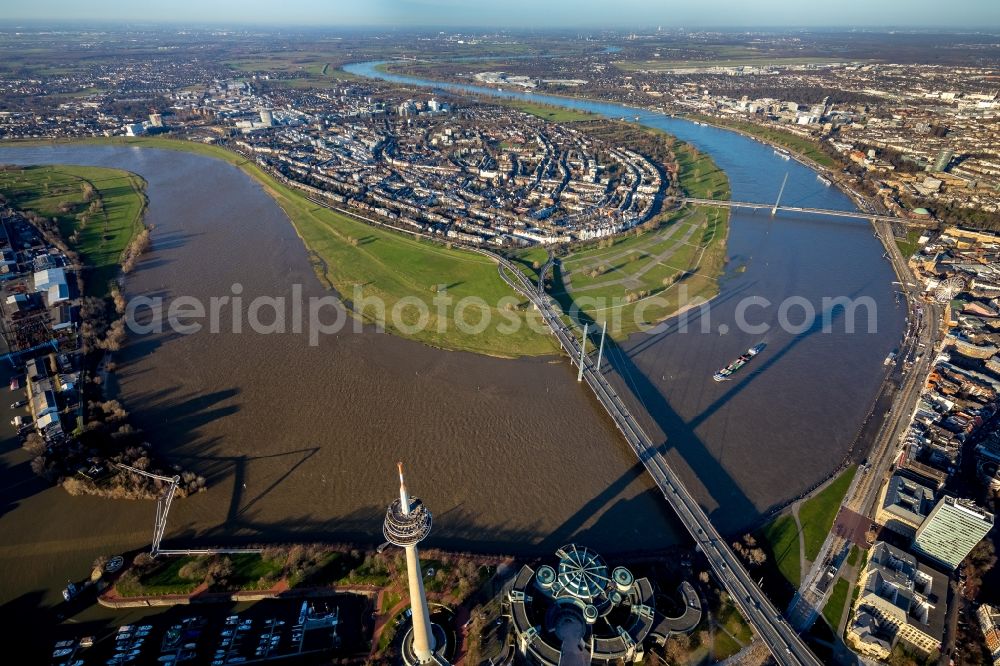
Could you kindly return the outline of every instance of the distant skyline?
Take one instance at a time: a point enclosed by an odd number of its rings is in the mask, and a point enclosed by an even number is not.
[[[37,0],[33,2],[9,2],[0,7],[0,30],[17,21],[157,22],[208,23],[219,25],[259,24],[346,27],[371,26],[399,28],[418,27],[519,28],[616,28],[658,25],[665,28],[816,27],[953,28],[1000,29],[1000,0],[843,0],[833,3],[780,0],[703,0],[699,2],[667,0],[510,0],[485,3],[475,0],[290,0],[259,2],[252,0],[176,0],[146,4],[113,0]]]

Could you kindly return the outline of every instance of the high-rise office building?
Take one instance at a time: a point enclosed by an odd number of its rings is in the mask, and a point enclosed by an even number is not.
[[[954,570],[993,527],[994,516],[968,500],[958,499],[946,495],[937,504],[917,530],[914,540],[914,550]]]

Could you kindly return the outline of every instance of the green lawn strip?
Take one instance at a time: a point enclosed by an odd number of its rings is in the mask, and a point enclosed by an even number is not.
[[[101,296],[107,295],[110,282],[118,276],[122,253],[134,236],[141,230],[145,199],[143,194],[144,182],[137,175],[115,169],[62,165],[49,166],[35,166],[0,172],[0,191],[17,207],[56,220],[63,239],[78,252],[87,269],[85,282],[87,294]],[[89,206],[82,189],[89,184],[94,188],[102,205],[101,211],[90,215],[86,226],[81,222]],[[78,236],[73,240],[74,231]]]
[[[194,590],[201,582],[187,579],[180,576],[180,569],[188,563],[197,559],[194,555],[168,559],[160,566],[140,578],[138,586],[130,586],[116,585],[117,592],[123,596],[153,596],[173,594],[187,594]]]
[[[716,615],[717,628],[714,634],[714,656],[716,660],[723,660],[737,653],[752,641],[753,635],[751,629],[742,616],[730,600],[727,600],[720,608]]]
[[[626,257],[617,258],[604,266],[604,271],[594,276],[585,271],[573,272],[572,277],[571,292],[578,292],[578,296],[613,295],[624,296],[626,291],[646,290],[652,292],[661,290],[664,286],[663,279],[677,275],[693,268],[703,249],[697,242],[701,236],[696,232],[688,242],[680,244],[673,253],[661,260],[655,254],[638,251]],[[706,221],[696,219],[685,226],[684,232]],[[623,280],[627,283],[612,284],[602,289],[601,284]],[[597,287],[583,291],[583,287]]]
[[[495,263],[482,255],[415,238],[370,225],[312,203],[299,192],[275,180],[256,165],[233,152],[213,145],[155,137],[142,137],[128,140],[85,140],[79,143],[135,145],[184,151],[218,158],[236,166],[259,181],[289,217],[303,241],[313,254],[317,273],[346,299],[353,301],[357,285],[363,298],[381,300],[388,320],[387,330],[442,348],[510,357],[553,354],[556,350],[553,338],[526,325],[525,318],[531,310],[500,278]],[[462,331],[455,325],[456,304],[464,297],[480,297],[488,305],[474,304],[465,308],[462,319],[474,328],[484,311],[489,313],[490,323],[481,333]],[[415,298],[428,308],[428,324],[417,331],[401,330],[418,323],[418,310],[400,300]],[[441,318],[435,299],[442,286],[453,301],[445,307]],[[381,307],[364,307],[363,315],[369,320],[380,320]],[[519,323],[515,332],[506,333],[499,329],[513,320]],[[401,327],[391,326],[393,309],[397,304]],[[500,304],[503,297],[518,303],[515,309],[507,310]]]
[[[512,261],[518,264],[521,269],[528,277],[537,282],[539,269],[546,263],[548,256],[548,252],[542,245],[535,245],[524,249],[518,250],[511,254]],[[537,263],[538,268],[534,267]]]
[[[731,194],[728,179],[724,171],[719,168],[708,154],[700,151],[692,145],[675,139],[672,148],[678,163],[678,178],[680,187],[688,197],[706,199],[729,199]]]
[[[714,635],[714,647],[713,654],[715,661],[722,661],[736,654],[742,650],[744,646],[740,645],[736,640],[724,631],[717,629]]]
[[[721,274],[725,264],[726,238],[728,217],[724,211],[705,208],[696,210],[687,223],[694,225],[703,223],[703,230],[695,232],[690,241],[707,241],[707,246],[703,248],[691,243],[681,245],[671,257],[659,262],[639,278],[636,285],[615,284],[584,291],[577,291],[583,286],[627,277],[644,266],[648,261],[627,262],[623,269],[592,278],[581,272],[573,274],[569,291],[564,290],[560,273],[559,286],[553,289],[553,296],[565,311],[576,303],[587,317],[598,322],[609,321],[609,333],[618,341],[637,331],[642,330],[675,314],[679,308],[701,299],[709,300],[719,293],[717,275]],[[642,290],[650,294],[631,303],[625,303],[629,292],[638,295]],[[633,242],[638,239],[630,238],[622,244]],[[668,280],[668,286],[663,285],[664,279]]]
[[[843,472],[824,489],[801,504],[799,508],[799,518],[802,525],[805,550],[805,557],[810,561],[815,561],[825,540],[831,529],[844,497],[855,475],[856,467],[852,465]]]
[[[688,225],[691,210],[686,208],[673,212],[658,229],[651,228],[647,231],[634,232],[604,240],[604,244],[591,245],[574,249],[560,260],[565,268],[570,271],[589,268],[611,260],[621,254],[635,252],[654,254],[659,250],[664,249],[670,245],[669,241],[679,236]]]
[[[229,579],[230,586],[241,589],[259,589],[263,587],[271,587],[273,583],[261,585],[260,580],[266,577],[275,581],[282,575],[283,567],[281,563],[270,560],[266,560],[258,554],[254,553],[228,555],[233,567],[233,572]]]
[[[643,236],[630,238],[628,242],[612,248],[605,248],[605,253],[593,255],[587,262],[575,254],[569,256],[569,261],[563,261],[563,267],[572,273],[573,288],[578,288],[585,285],[625,277],[657,260],[658,256],[675,245],[690,230],[705,222],[704,220],[693,217],[668,228],[668,233],[650,232],[650,239]],[[697,243],[698,237],[696,233],[686,242]],[[591,271],[596,271],[597,275],[591,275]]]
[[[568,123],[595,120],[598,116],[592,113],[579,111],[558,106],[538,103],[515,99],[499,98],[493,101],[514,108],[551,122],[560,123]]]
[[[859,554],[859,549],[856,545],[852,545],[845,563],[852,567],[856,565],[858,560]]]
[[[385,590],[382,595],[382,604],[379,612],[385,613],[389,611],[402,601],[403,597],[401,592],[394,590]]]
[[[837,632],[842,617],[850,586],[847,580],[839,578],[836,582],[832,591],[823,610],[823,615],[833,632]]]
[[[752,640],[752,630],[733,603],[729,600],[720,610],[717,619],[719,623],[726,628],[729,633],[742,643],[747,644]]]
[[[896,238],[895,241],[900,251],[904,257],[908,258],[915,254],[919,246],[918,241],[922,233],[922,230],[907,230],[905,239]]]
[[[785,514],[778,517],[763,527],[759,532],[770,558],[777,566],[782,575],[796,588],[800,585],[801,577],[801,568],[799,539],[794,518],[790,515]]]

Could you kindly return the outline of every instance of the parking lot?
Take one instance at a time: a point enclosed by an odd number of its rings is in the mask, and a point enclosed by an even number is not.
[[[56,666],[124,666],[152,664],[171,664],[223,666],[229,664],[252,664],[281,659],[282,663],[307,664],[329,661],[331,656],[347,656],[367,649],[368,632],[364,630],[365,621],[370,612],[370,602],[366,597],[352,594],[335,594],[325,597],[295,600],[267,600],[258,602],[241,612],[232,612],[227,604],[198,604],[171,608],[162,614],[118,627],[104,636],[79,636],[61,637],[53,646],[51,665]]]

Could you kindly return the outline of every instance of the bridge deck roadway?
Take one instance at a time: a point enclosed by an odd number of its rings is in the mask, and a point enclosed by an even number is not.
[[[906,218],[858,211],[849,211],[780,205],[776,209],[780,211],[798,212],[885,222],[912,223],[913,221]],[[687,204],[731,208],[737,208],[755,210],[767,209],[771,211],[775,208],[774,204],[708,199],[684,198],[680,200]]]
[[[712,525],[708,517],[668,464],[663,456],[626,407],[619,395],[589,357],[585,355],[583,377],[622,433],[628,443],[708,560],[715,574],[781,665],[803,665],[818,666],[820,662],[751,578],[742,563]],[[532,284],[518,268],[505,259],[499,257],[499,273],[507,284],[531,300],[539,310],[563,349],[578,367],[580,362],[580,344],[560,319],[551,298],[540,288],[545,274],[540,272],[539,284]],[[544,268],[549,268],[552,262],[550,257]]]

